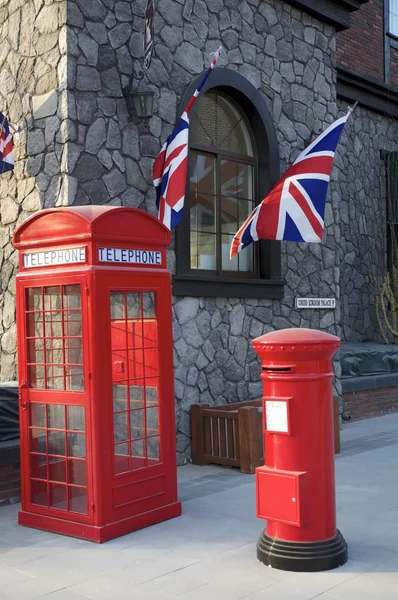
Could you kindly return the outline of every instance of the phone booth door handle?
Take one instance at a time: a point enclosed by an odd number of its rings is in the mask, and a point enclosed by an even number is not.
[[[23,391],[27,388],[25,380],[24,382],[23,380],[21,384],[19,387],[18,397],[19,399],[19,403],[22,409],[25,410],[27,409],[27,405],[28,403],[23,397]]]

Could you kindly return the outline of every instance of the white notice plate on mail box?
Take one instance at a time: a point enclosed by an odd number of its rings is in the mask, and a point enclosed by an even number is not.
[[[288,399],[279,399],[271,400],[265,400],[265,409],[266,431],[270,432],[290,434],[290,427],[288,411]]]

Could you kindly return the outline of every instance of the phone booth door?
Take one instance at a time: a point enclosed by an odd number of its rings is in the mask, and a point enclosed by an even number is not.
[[[109,368],[111,372],[113,397],[112,409],[113,437],[113,474],[115,503],[121,511],[125,505],[127,510],[133,498],[137,513],[153,510],[159,501],[165,503],[165,494],[171,503],[176,501],[174,434],[170,419],[174,412],[174,393],[169,380],[173,381],[172,356],[172,337],[170,311],[170,287],[168,279],[139,277],[136,285],[131,286],[131,276],[112,277],[112,284],[106,286],[105,294],[108,308],[111,350]],[[128,485],[138,481],[143,490],[137,495],[137,486]]]
[[[92,523],[92,488],[90,480],[90,413],[88,409],[88,378],[87,319],[85,302],[86,280],[84,276],[65,276],[61,278],[53,277],[28,278],[21,284],[18,301],[24,315],[20,325],[24,330],[25,345],[20,355],[21,405],[21,427],[23,432],[21,452],[23,485],[23,509],[32,513],[84,523]]]

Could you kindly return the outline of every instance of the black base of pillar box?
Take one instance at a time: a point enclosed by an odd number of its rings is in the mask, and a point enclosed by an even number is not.
[[[302,572],[313,572],[330,570],[344,565],[348,559],[348,550],[347,545],[341,533],[338,530],[336,536],[332,539],[326,541],[316,542],[291,542],[269,537],[264,531],[257,544],[257,557],[259,561],[273,568],[287,571]]]

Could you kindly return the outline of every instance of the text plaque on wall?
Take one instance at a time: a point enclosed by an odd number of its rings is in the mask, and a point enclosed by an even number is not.
[[[336,306],[336,298],[296,298],[296,308],[307,309],[334,309]]]

